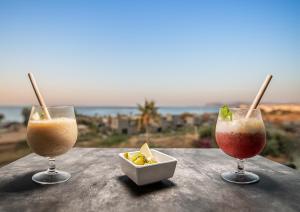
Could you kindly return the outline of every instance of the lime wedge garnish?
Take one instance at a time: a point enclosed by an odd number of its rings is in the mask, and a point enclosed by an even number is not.
[[[140,153],[141,153],[146,157],[147,161],[151,161],[153,158],[152,152],[151,151],[147,143],[145,143],[145,145],[144,143],[140,149]]]

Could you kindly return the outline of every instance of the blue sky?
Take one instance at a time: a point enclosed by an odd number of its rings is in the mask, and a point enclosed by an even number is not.
[[[28,1],[0,0],[0,105],[36,104],[26,73],[30,71],[34,73],[48,104],[97,105],[134,105],[145,98],[154,99],[161,105],[199,105],[211,102],[221,102],[252,101],[267,73],[272,73],[274,78],[263,100],[265,102],[300,102],[300,1],[277,0],[245,1],[206,0],[192,1],[124,0],[112,1]]]

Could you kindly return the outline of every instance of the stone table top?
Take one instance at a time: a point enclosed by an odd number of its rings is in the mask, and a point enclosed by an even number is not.
[[[67,212],[98,211],[145,212],[149,211],[153,212],[161,211],[165,212],[184,211],[300,211],[300,172],[258,156],[246,161],[246,169],[257,173],[261,179],[258,183],[247,185],[237,185],[225,182],[220,178],[220,172],[235,169],[236,161],[217,149],[157,149],[178,159],[175,173],[173,178],[149,185],[138,187],[126,176],[121,171],[117,153],[129,151],[129,149],[74,148],[69,152],[57,158],[57,167],[62,170],[70,172],[72,176],[70,180],[62,184],[52,185],[43,185],[35,184],[31,179],[33,174],[46,168],[48,163],[45,158],[32,154],[0,168],[0,211],[62,211]]]

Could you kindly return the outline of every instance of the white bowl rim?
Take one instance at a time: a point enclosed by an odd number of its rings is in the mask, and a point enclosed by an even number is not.
[[[177,159],[171,156],[157,150],[153,149],[150,150],[153,151],[160,153],[158,154],[160,154],[164,155],[172,160],[168,161],[162,162],[159,162],[154,164],[140,165],[135,164],[131,161],[129,160],[124,157],[124,153],[125,153],[127,152],[119,153],[119,157],[120,157],[131,164],[132,165],[136,168],[145,168],[153,166],[159,166],[159,165],[168,163],[176,161],[177,163]],[[127,153],[135,153],[140,151],[138,150],[129,152]]]

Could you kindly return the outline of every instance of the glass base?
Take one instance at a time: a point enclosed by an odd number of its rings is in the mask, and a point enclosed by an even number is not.
[[[251,184],[259,181],[259,176],[253,173],[245,171],[244,172],[243,174],[236,172],[228,171],[230,172],[225,172],[221,174],[221,177],[226,181],[231,183],[240,184]]]
[[[40,184],[56,184],[66,182],[69,178],[70,180],[71,175],[67,172],[55,170],[54,172],[49,172],[48,170],[46,171],[40,172],[33,175],[32,178],[33,181]]]

